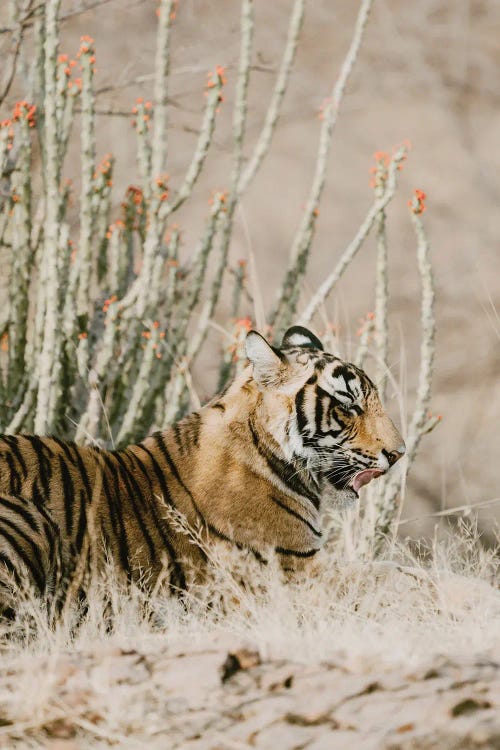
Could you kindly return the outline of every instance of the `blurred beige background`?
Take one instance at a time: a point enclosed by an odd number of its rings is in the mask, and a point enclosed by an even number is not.
[[[425,441],[410,479],[404,516],[423,515],[442,508],[483,501],[500,495],[498,487],[500,400],[500,255],[499,251],[500,3],[496,0],[421,0],[417,4],[396,0],[376,0],[360,56],[350,83],[335,135],[307,283],[311,291],[323,279],[354,234],[372,199],[368,173],[374,150],[389,150],[406,138],[414,144],[389,213],[392,368],[396,377],[406,371],[408,410],[413,402],[420,342],[419,291],[414,242],[406,204],[414,187],[428,192],[426,220],[432,248],[436,280],[438,332],[433,412],[443,414],[443,422]],[[236,222],[231,251],[231,260],[247,257],[249,240],[256,256],[259,281],[267,311],[271,308],[311,181],[319,131],[318,110],[331,89],[350,40],[358,5],[354,0],[309,0],[293,76],[270,155],[245,197]],[[177,219],[183,231],[185,256],[189,255],[200,232],[211,190],[228,187],[231,155],[230,119],[239,43],[239,3],[235,0],[180,0],[174,27],[170,91],[169,175],[175,188],[184,174],[200,121],[206,72],[219,64],[227,66],[226,102],[222,105],[213,149],[193,199]],[[63,51],[75,55],[81,34],[90,34],[96,40],[99,107],[98,127],[99,157],[110,151],[116,156],[115,201],[117,208],[126,185],[138,182],[134,134],[128,116],[137,96],[151,98],[156,24],[154,0],[111,0],[63,22]],[[258,136],[284,45],[291,2],[286,0],[255,0],[256,31],[247,138],[247,154]],[[337,321],[346,358],[352,353],[359,316],[373,309],[374,241],[370,238],[327,304],[332,321]],[[200,395],[209,395],[215,379],[215,361],[208,357],[196,374]],[[67,165],[67,173],[78,183],[78,141],[74,136]],[[498,505],[481,511],[483,529],[491,529]],[[403,529],[411,535],[433,528],[429,520],[425,526],[407,525]],[[63,0],[63,14],[79,8],[82,3]],[[216,331],[210,336],[217,353],[222,342]],[[227,322],[222,305],[218,320]]]

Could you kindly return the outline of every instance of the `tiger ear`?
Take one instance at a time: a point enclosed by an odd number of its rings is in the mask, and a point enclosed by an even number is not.
[[[324,349],[323,345],[319,339],[309,330],[301,326],[296,325],[288,329],[284,335],[282,342],[282,348],[293,347],[304,347],[317,349],[323,351]]]
[[[245,344],[246,354],[253,366],[253,376],[255,381],[261,386],[270,385],[279,380],[283,367],[286,363],[286,359],[279,349],[273,347],[256,330],[250,330],[246,337]]]

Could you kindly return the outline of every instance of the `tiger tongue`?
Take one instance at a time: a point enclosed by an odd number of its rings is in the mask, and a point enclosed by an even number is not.
[[[379,476],[383,473],[381,470],[375,469],[368,469],[357,473],[354,477],[351,483],[351,486],[357,493],[361,487],[369,483],[373,479]]]

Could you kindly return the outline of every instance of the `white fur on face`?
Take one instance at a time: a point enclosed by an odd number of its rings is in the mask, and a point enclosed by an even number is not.
[[[334,363],[330,367],[326,368],[320,376],[318,382],[321,388],[334,397],[342,404],[348,406],[355,404],[361,406],[363,405],[364,398],[360,380],[358,376],[350,378],[348,383],[342,374],[333,376],[333,372],[338,364]]]

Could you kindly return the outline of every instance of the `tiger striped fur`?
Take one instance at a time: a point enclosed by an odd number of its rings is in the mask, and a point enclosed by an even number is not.
[[[88,570],[101,571],[106,558],[129,579],[153,587],[168,560],[168,582],[171,590],[182,591],[203,574],[206,554],[172,523],[172,507],[185,516],[188,524],[202,528],[208,540],[222,539],[252,551],[261,560],[272,549],[285,561],[311,559],[322,546],[321,512],[326,502],[354,501],[359,487],[385,471],[404,453],[404,442],[381,405],[375,386],[363,371],[324,351],[320,341],[308,330],[295,326],[286,333],[280,350],[273,347],[255,331],[249,332],[246,343],[249,365],[225,392],[169,429],[121,450],[107,450],[34,435],[2,436],[0,440],[0,611],[11,615],[15,608],[12,587],[27,585],[50,598],[62,600],[79,570],[80,581],[88,581]]]

